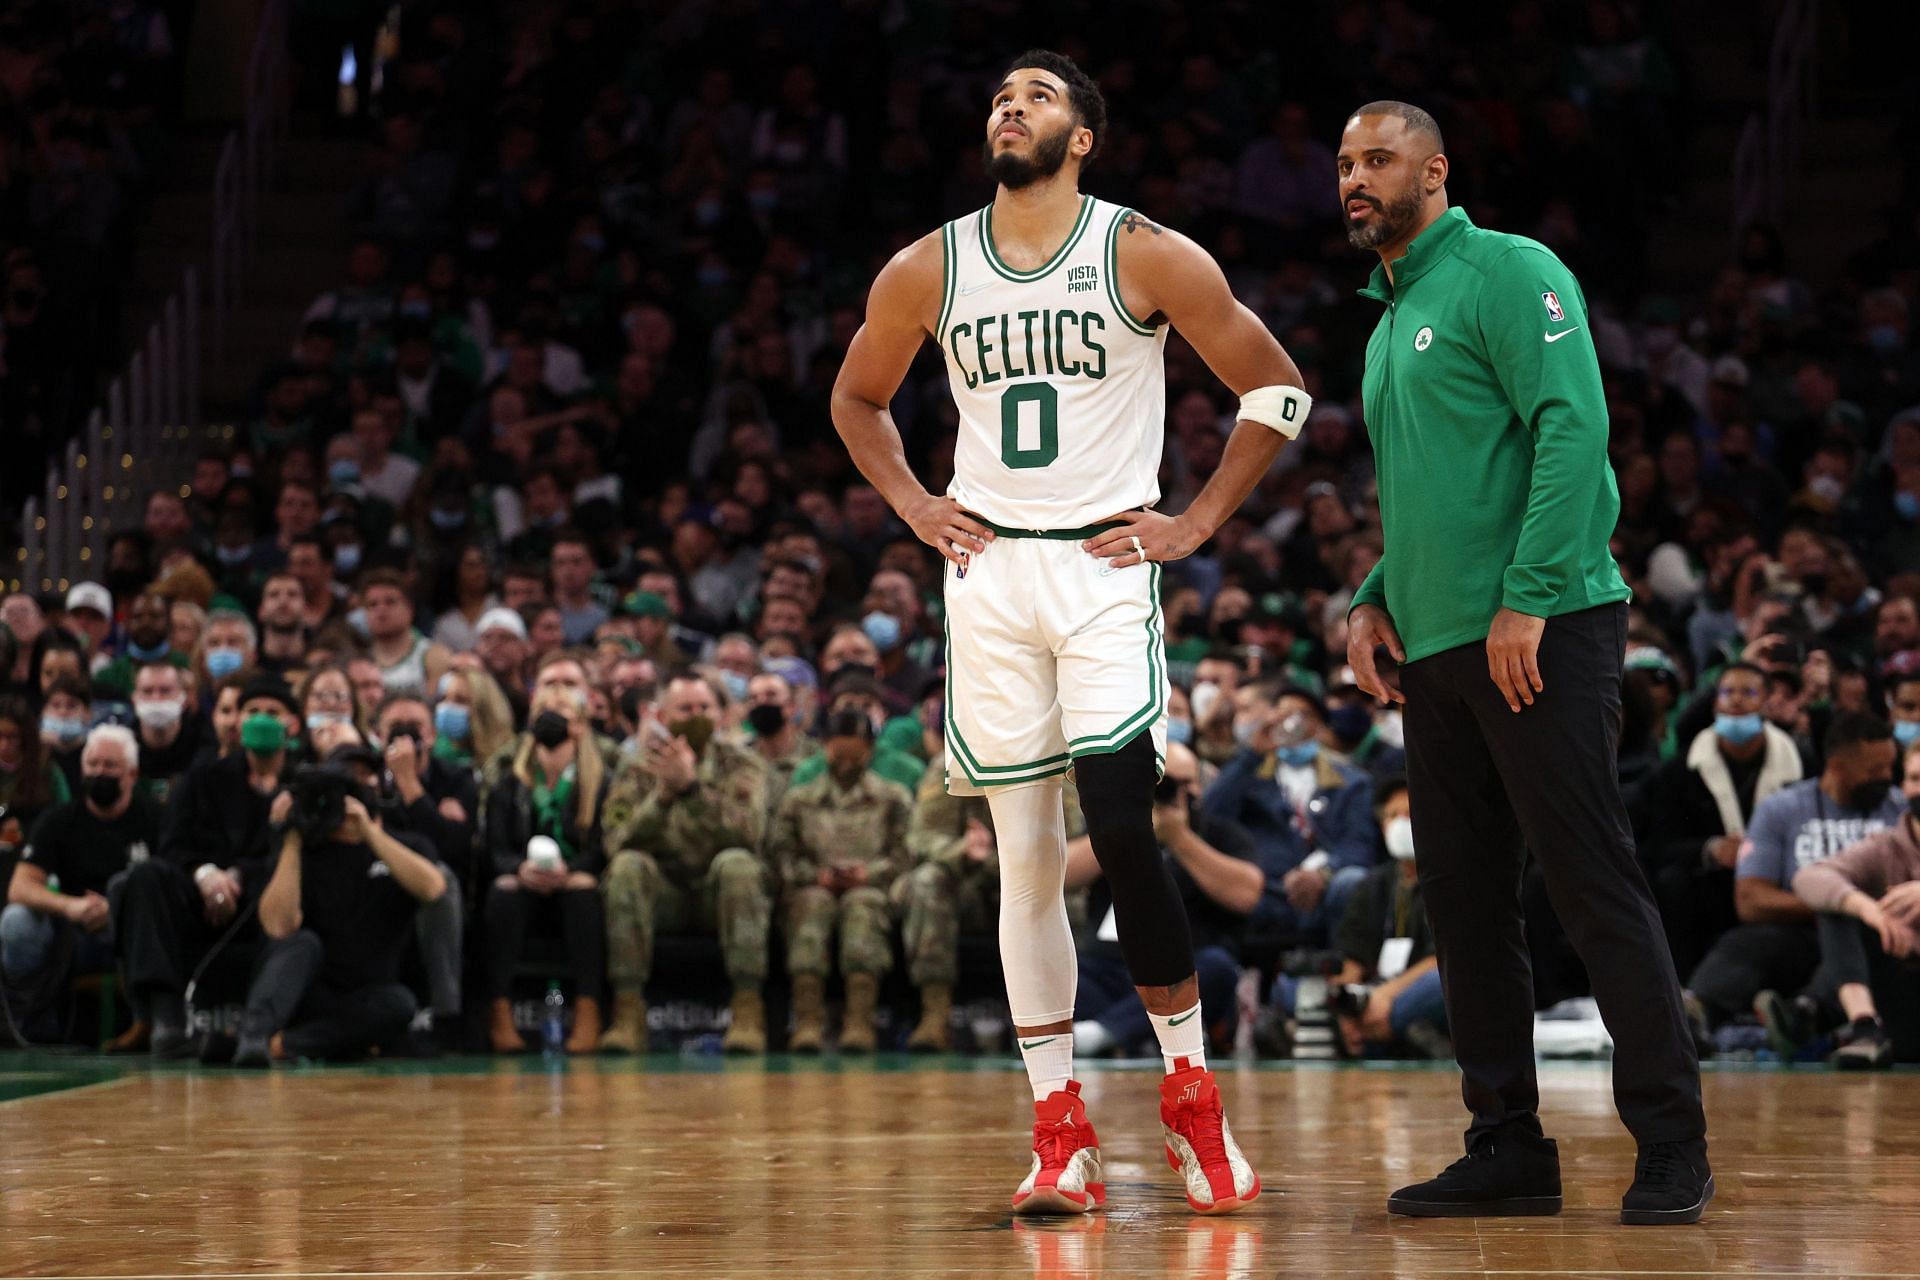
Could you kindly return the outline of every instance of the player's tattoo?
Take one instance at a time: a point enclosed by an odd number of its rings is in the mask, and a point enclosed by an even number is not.
[[[1163,234],[1164,229],[1137,213],[1129,212],[1122,219],[1121,225],[1130,234],[1140,229],[1146,229],[1156,236]]]

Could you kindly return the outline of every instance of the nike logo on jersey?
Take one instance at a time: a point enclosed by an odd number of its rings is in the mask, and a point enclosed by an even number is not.
[[[1580,327],[1575,325],[1575,327],[1556,333],[1549,333],[1543,334],[1545,341],[1550,344],[1558,341],[1562,338],[1572,333],[1577,332]]]
[[[992,280],[978,284],[963,288],[958,291],[960,296],[969,296],[992,286]]]

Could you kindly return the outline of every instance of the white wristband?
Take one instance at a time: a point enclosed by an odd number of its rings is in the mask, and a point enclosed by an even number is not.
[[[1237,418],[1259,422],[1289,439],[1296,438],[1312,407],[1312,398],[1301,388],[1282,385],[1271,385],[1250,390],[1240,400]]]

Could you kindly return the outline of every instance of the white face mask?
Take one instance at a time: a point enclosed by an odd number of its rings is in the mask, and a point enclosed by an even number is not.
[[[1391,856],[1398,860],[1411,859],[1414,855],[1413,832],[1410,819],[1403,817],[1388,823],[1384,830],[1385,845]]]
[[[155,731],[164,732],[180,723],[183,712],[183,699],[160,699],[148,701],[137,702],[134,709],[136,717],[142,726]]]
[[[1398,710],[1390,710],[1376,720],[1376,727],[1380,740],[1390,747],[1397,749],[1404,748],[1405,742],[1403,713]]]

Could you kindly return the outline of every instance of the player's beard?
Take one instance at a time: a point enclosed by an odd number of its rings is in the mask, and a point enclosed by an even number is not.
[[[1375,217],[1363,225],[1348,224],[1347,232],[1350,243],[1357,249],[1372,250],[1401,238],[1416,225],[1423,206],[1424,198],[1418,185],[1414,183],[1386,204],[1375,202]]]
[[[991,136],[983,145],[985,171],[994,182],[1009,190],[1018,190],[1054,176],[1063,166],[1068,153],[1072,130],[1070,126],[1061,129],[1051,137],[1035,137],[1030,157],[1022,157],[1011,152],[995,154]]]

